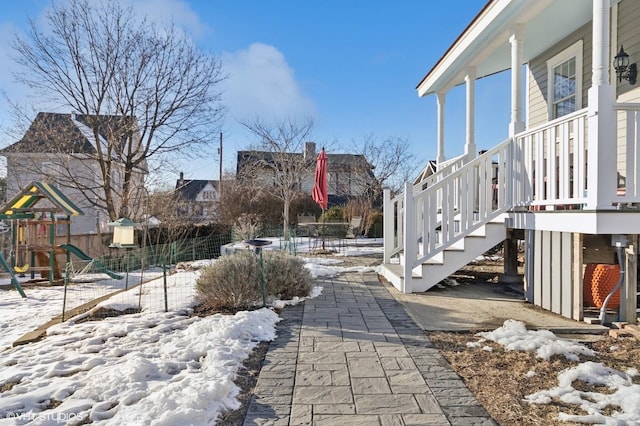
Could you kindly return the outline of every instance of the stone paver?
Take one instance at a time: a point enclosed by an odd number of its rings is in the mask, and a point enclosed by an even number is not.
[[[375,273],[359,273],[353,272],[335,278],[319,280],[317,284],[324,288],[321,295],[302,304],[285,308],[281,315],[283,319],[278,325],[278,337],[271,343],[244,421],[244,426],[257,425],[379,425],[383,426],[432,425],[492,425],[496,424],[400,304],[378,280]]]

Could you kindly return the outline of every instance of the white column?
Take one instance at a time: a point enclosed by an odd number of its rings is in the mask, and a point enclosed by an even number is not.
[[[509,128],[509,136],[512,137],[525,129],[522,112],[523,104],[523,71],[522,24],[516,24],[513,32],[509,39],[511,46],[511,118]]]
[[[466,130],[465,153],[468,161],[476,157],[475,132],[475,91],[476,69],[475,67],[468,67],[467,74],[465,77],[466,89]]]
[[[437,154],[437,161],[436,159],[438,165],[445,161],[445,132],[444,128],[445,122],[445,103],[446,97],[445,93],[439,92],[437,94],[437,117],[438,115],[437,134],[438,147]]]
[[[593,57],[592,74],[592,86],[604,85],[608,83],[609,51],[609,32],[610,26],[609,22],[610,0],[593,0],[593,33],[592,38],[593,48],[592,53]]]
[[[608,83],[609,43],[609,20],[610,0],[593,0],[593,31],[592,42],[593,46],[592,55],[593,59],[592,70],[592,86],[588,91],[588,180],[587,209],[612,209],[611,201],[616,189],[616,149],[611,149],[610,145],[615,136],[616,116],[613,110],[613,106],[615,99],[615,92],[613,86]]]

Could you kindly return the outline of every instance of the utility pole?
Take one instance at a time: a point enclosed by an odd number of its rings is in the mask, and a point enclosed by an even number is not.
[[[218,188],[219,198],[222,194],[222,158],[223,150],[222,146],[223,134],[224,133],[220,132],[219,145],[218,151],[219,157],[219,183]]]

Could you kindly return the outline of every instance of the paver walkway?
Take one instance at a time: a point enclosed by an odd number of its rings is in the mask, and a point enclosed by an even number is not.
[[[278,327],[278,337],[270,345],[245,419],[244,425],[423,425],[492,425],[496,424],[429,340],[384,286],[379,283],[375,273],[348,273],[336,278],[317,281],[324,289],[321,296],[308,300],[304,304],[285,308],[282,314],[283,320]]]

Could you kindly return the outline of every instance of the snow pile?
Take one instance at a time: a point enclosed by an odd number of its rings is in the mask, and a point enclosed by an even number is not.
[[[563,355],[567,359],[571,361],[579,361],[578,354],[589,356],[595,356],[596,353],[592,350],[581,344],[564,339],[558,338],[555,334],[548,330],[527,330],[523,322],[512,320],[508,320],[504,322],[503,326],[493,331],[477,333],[477,335],[493,341],[502,345],[508,350],[529,351],[536,350],[536,356],[541,359],[548,360],[554,355]]]
[[[548,404],[559,400],[566,404],[576,405],[587,414],[577,415],[559,412],[559,420],[590,424],[625,425],[640,425],[640,385],[633,383],[633,378],[639,374],[635,368],[622,372],[599,363],[587,361],[558,373],[558,386],[526,396],[525,400],[534,404]],[[477,333],[478,336],[497,342],[509,350],[536,351],[536,356],[548,361],[552,355],[562,355],[570,361],[581,362],[578,355],[593,356],[597,355],[594,351],[578,343],[559,338],[547,330],[527,330],[522,322],[507,319],[502,327],[490,332]],[[579,390],[574,387],[575,382],[581,382],[591,385],[605,386],[610,391],[606,393]],[[466,345],[470,348],[479,348],[481,342],[471,342]],[[533,377],[537,374],[531,369],[525,377]]]
[[[564,371],[558,375],[558,386],[551,389],[542,391],[526,396],[525,399],[531,403],[538,404],[548,404],[557,399],[568,404],[578,405],[587,415],[575,415],[564,413],[559,413],[559,420],[586,423],[621,425],[636,425],[640,423],[640,385],[632,384],[633,377],[638,374],[637,370],[630,370],[626,373],[607,367],[600,363],[592,362],[585,362]],[[605,394],[591,391],[591,392],[576,390],[573,385],[577,380],[588,384],[605,386],[612,392]],[[607,409],[614,408],[610,416],[603,413]]]
[[[211,424],[222,410],[239,408],[236,396],[240,390],[233,382],[237,371],[259,341],[269,341],[275,337],[275,325],[280,319],[272,310],[264,308],[253,312],[240,312],[233,316],[219,314],[203,318],[159,313],[138,314],[79,324],[65,323],[52,327],[45,340],[4,352],[0,377],[0,386],[20,382],[0,395],[0,418],[12,418],[20,424],[33,419],[90,419],[94,422],[107,421],[114,424]],[[51,400],[61,401],[60,405],[52,408]]]

